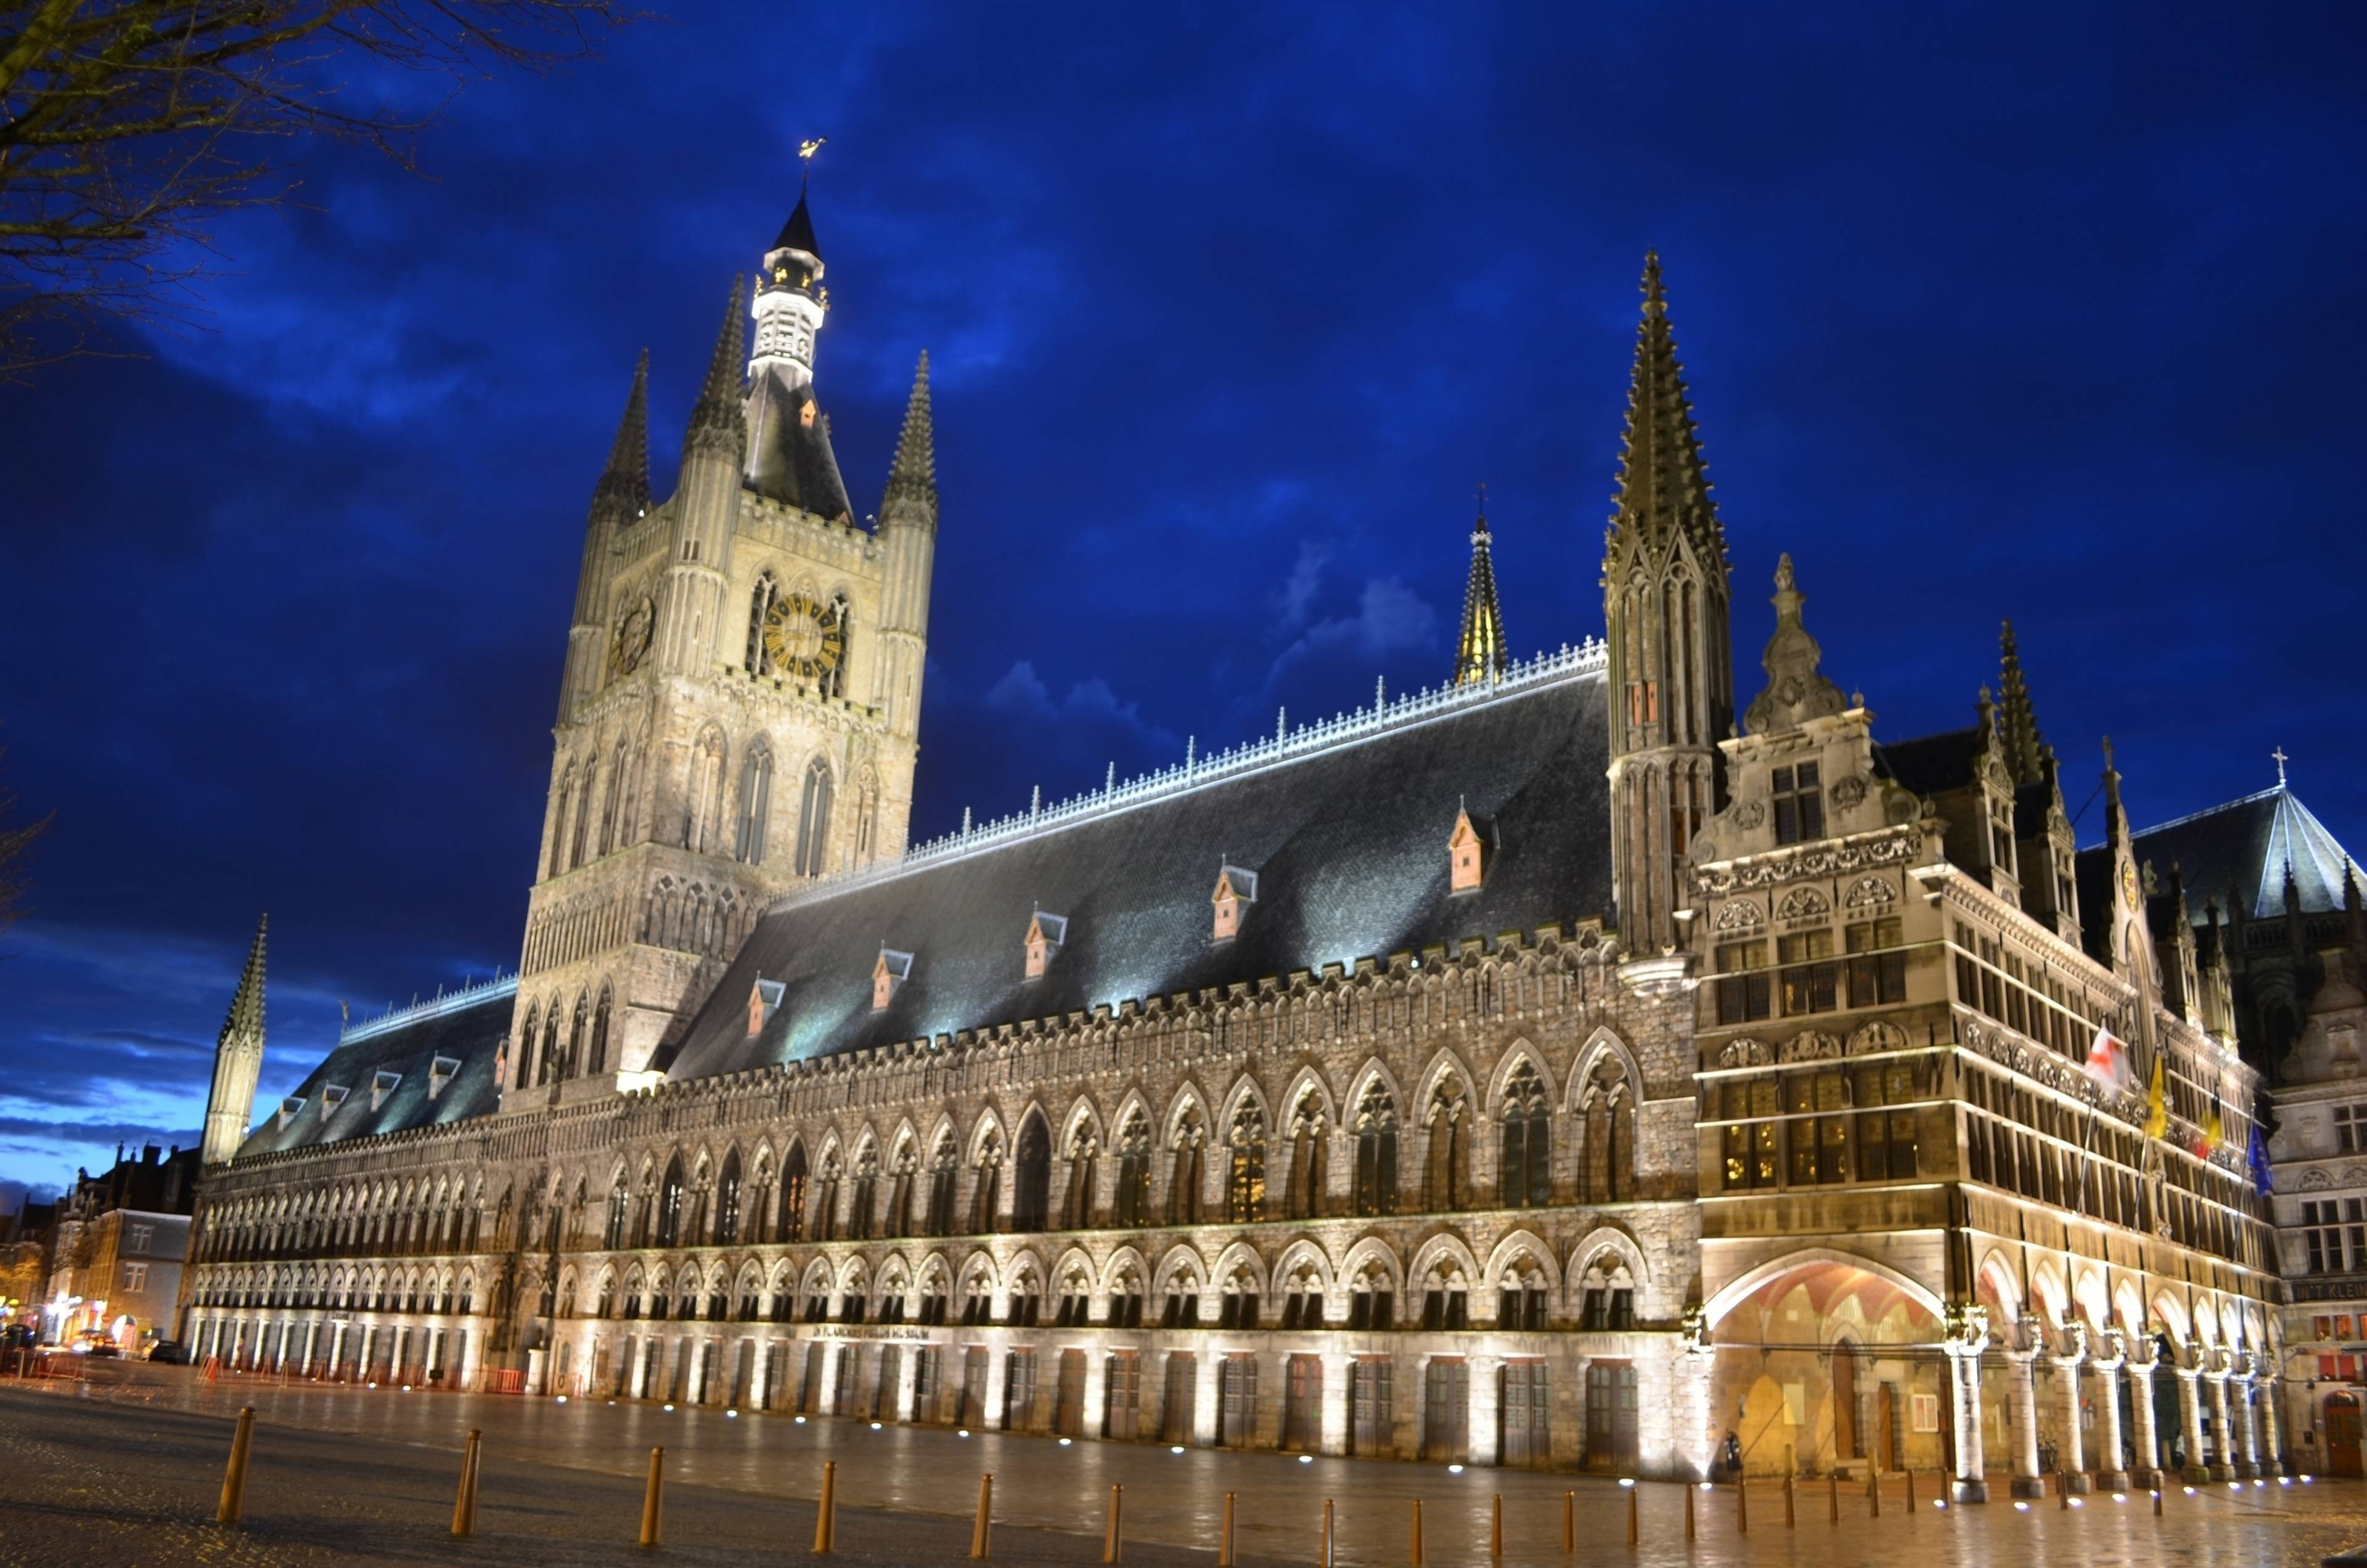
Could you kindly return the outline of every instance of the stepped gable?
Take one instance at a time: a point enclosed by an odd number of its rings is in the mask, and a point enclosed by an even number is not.
[[[288,1098],[303,1100],[302,1108],[282,1126],[279,1100],[257,1105],[255,1126],[236,1157],[403,1132],[491,1114],[499,1109],[499,1059],[511,1028],[517,984],[514,976],[409,1008],[345,1030],[336,1046]],[[461,1065],[432,1100],[427,1090],[434,1060],[439,1055]],[[399,1079],[375,1110],[371,1105],[373,1086],[379,1072],[398,1073]],[[340,1106],[323,1115],[323,1092],[333,1084],[348,1091]]]
[[[1269,765],[1222,757],[1203,764],[1208,774],[1027,830],[985,829],[982,847],[923,850],[889,874],[862,874],[794,897],[769,909],[698,1013],[667,1068],[670,1079],[687,1079],[1289,974],[1454,941],[1604,916],[1610,908],[1605,689],[1598,654],[1546,677],[1473,693],[1351,730],[1333,744],[1285,745]],[[1450,894],[1448,840],[1462,808],[1494,818],[1501,843],[1478,890]],[[1225,863],[1257,873],[1257,892],[1234,939],[1212,941],[1211,896]],[[1025,979],[1022,940],[1037,908],[1067,918],[1065,939],[1039,979]],[[874,1010],[874,971],[883,948],[912,954],[912,971],[886,1007]],[[749,997],[758,979],[784,984],[779,1008],[758,1034],[748,1033]]]
[[[2287,786],[2281,785],[2141,831],[2135,836],[2134,852],[2139,863],[2150,862],[2166,880],[2173,864],[2180,869],[2191,908],[2199,918],[2205,899],[2225,903],[2234,887],[2246,919],[2282,919],[2285,868],[2290,864],[2304,914],[2329,913],[2344,908],[2342,878],[2349,852]]]

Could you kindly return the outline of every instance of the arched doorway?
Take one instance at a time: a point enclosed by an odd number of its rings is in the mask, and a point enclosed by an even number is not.
[[[2327,1395],[2324,1407],[2327,1470],[2331,1476],[2359,1477],[2362,1472],[2361,1455],[2362,1419],[2361,1401],[2356,1394],[2339,1392]]]

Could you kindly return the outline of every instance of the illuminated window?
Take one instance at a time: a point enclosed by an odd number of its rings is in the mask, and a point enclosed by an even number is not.
[[[1795,766],[1775,768],[1771,772],[1777,844],[1785,845],[1823,838],[1824,830],[1818,763],[1804,762]]]

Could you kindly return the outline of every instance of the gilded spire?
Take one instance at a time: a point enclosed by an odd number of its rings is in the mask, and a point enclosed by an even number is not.
[[[2018,784],[2041,784],[2044,778],[2044,751],[2018,653],[2013,628],[2010,620],[2005,620],[2001,631],[2001,671],[1999,691],[1998,725],[2005,760]]]
[[[1455,681],[1457,685],[1487,682],[1500,674],[1508,666],[1500,606],[1492,569],[1489,531],[1484,510],[1484,485],[1480,487],[1478,516],[1471,536],[1472,556],[1459,640]]]
[[[595,489],[594,510],[595,515],[615,515],[628,522],[646,510],[650,497],[648,464],[647,400],[648,354],[645,348],[639,357],[626,407],[603,473]]]
[[[908,502],[924,505],[934,516],[937,497],[934,468],[934,444],[928,355],[924,349],[919,356],[908,406],[889,476],[883,501],[883,513],[892,502]]]
[[[1724,543],[1668,317],[1658,254],[1648,252],[1641,288],[1644,295],[1612,524],[1614,540],[1630,534],[1648,549],[1657,551],[1680,534],[1690,541],[1698,558],[1724,565]]]
[[[727,301],[725,316],[700,393],[692,412],[685,446],[689,451],[721,452],[737,459],[744,439],[744,413],[742,404],[742,376],[744,355],[745,279],[735,275]]]

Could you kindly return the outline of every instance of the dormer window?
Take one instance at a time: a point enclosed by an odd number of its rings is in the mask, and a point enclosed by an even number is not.
[[[283,1099],[277,1113],[277,1127],[283,1131],[301,1113],[306,1102],[303,1097],[290,1097]]]
[[[1772,769],[1771,781],[1777,845],[1787,845],[1823,838],[1825,834],[1818,764],[1812,761]]]
[[[753,984],[748,1004],[748,1035],[756,1035],[778,1010],[785,992],[785,982],[759,978]]]
[[[350,1091],[346,1086],[331,1084],[324,1087],[322,1092],[322,1116],[324,1121],[343,1105]]]
[[[898,989],[911,976],[913,962],[912,953],[882,947],[873,975],[873,1010],[884,1010],[892,1000]]]
[[[1025,978],[1032,979],[1041,977],[1045,973],[1053,955],[1064,942],[1068,922],[1066,917],[1037,910],[1033,916],[1025,939]]]
[[[380,1108],[386,1099],[400,1083],[402,1075],[397,1072],[380,1070],[374,1075],[371,1096],[371,1109],[375,1111]]]
[[[1450,891],[1457,893],[1479,888],[1484,881],[1487,866],[1495,847],[1492,822],[1460,809],[1449,840]]]
[[[457,1075],[463,1064],[459,1059],[437,1055],[432,1061],[427,1084],[427,1094],[431,1102],[437,1099],[443,1089]]]
[[[1226,863],[1221,866],[1219,877],[1212,895],[1213,918],[1212,937],[1217,941],[1229,940],[1238,935],[1245,907],[1257,899],[1257,873]]]

